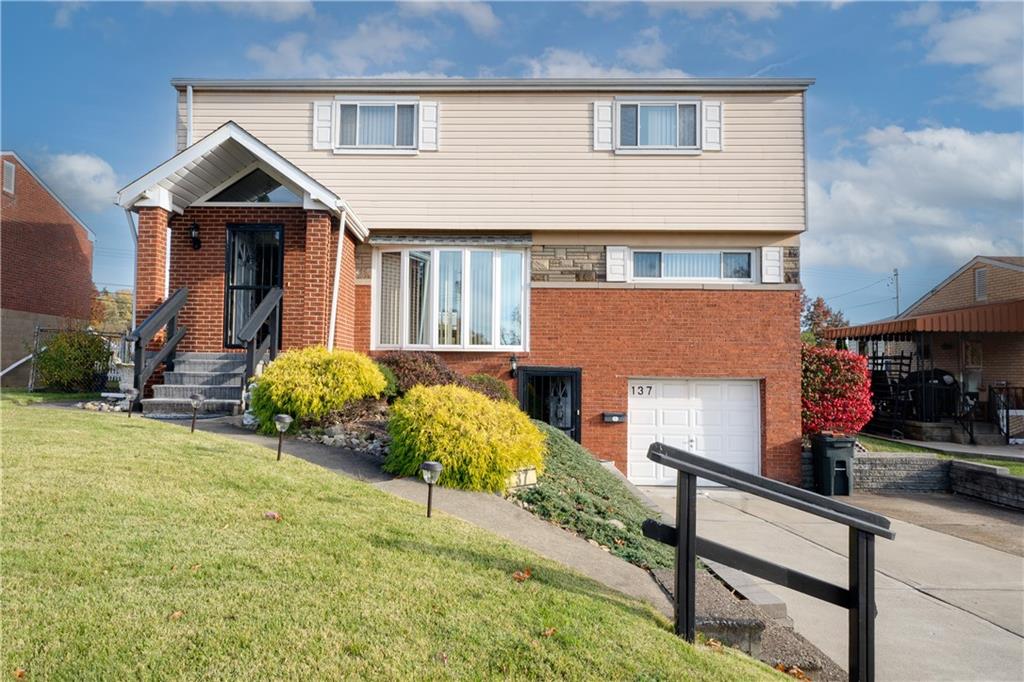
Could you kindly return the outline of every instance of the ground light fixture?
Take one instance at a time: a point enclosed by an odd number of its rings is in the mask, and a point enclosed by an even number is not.
[[[427,515],[428,518],[432,516],[432,493],[433,487],[441,475],[442,467],[441,463],[437,461],[425,461],[420,466],[420,472],[423,479],[428,484]]]
[[[130,419],[134,406],[136,399],[138,398],[139,392],[136,388],[130,388],[125,390],[125,394],[128,401],[128,418]]]
[[[284,433],[288,430],[294,419],[290,415],[284,414],[279,414],[274,417],[274,422],[279,434],[279,438],[277,452],[277,460],[280,461],[282,448],[283,438]]]
[[[190,395],[190,400],[192,408],[192,417],[190,433],[194,433],[197,415],[198,410],[202,407],[205,398],[202,394],[196,393]]]

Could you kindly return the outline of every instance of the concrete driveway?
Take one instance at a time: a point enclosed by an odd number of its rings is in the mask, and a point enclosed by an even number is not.
[[[1024,680],[1024,560],[1018,555],[894,518],[895,541],[876,540],[877,674],[879,680]],[[698,502],[697,535],[845,586],[848,580],[846,527],[751,496],[726,489],[702,489]],[[761,585],[783,600],[797,630],[845,668],[847,661],[847,611],[771,583]],[[642,489],[672,518],[675,489],[648,487]],[[1015,524],[1017,533],[1024,533],[1024,515],[1017,515]],[[894,497],[886,496],[892,515]]]

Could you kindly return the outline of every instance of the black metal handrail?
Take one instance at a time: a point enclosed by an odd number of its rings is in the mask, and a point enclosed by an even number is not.
[[[188,288],[184,286],[158,306],[146,319],[127,335],[126,340],[133,346],[134,366],[134,387],[138,392],[136,400],[142,399],[146,383],[160,364],[165,363],[169,372],[173,371],[176,346],[186,334],[187,327],[178,327],[177,320],[178,314],[187,302]],[[166,338],[161,348],[147,358],[146,347],[157,334],[166,327]],[[134,402],[129,405],[129,410],[133,410],[135,406]]]
[[[1024,409],[1024,387],[1006,386],[988,386],[989,408],[992,420],[996,423],[1008,446],[1014,436],[1012,432],[1011,410],[1018,409]]]
[[[237,335],[238,340],[244,344],[246,349],[246,360],[245,373],[243,377],[243,389],[248,382],[255,374],[256,368],[265,356],[269,355],[270,360],[275,359],[279,348],[280,313],[283,290],[279,287],[273,287],[267,293]],[[270,319],[269,332],[262,342],[257,343],[258,333]]]
[[[648,449],[648,459],[678,471],[675,528],[649,518],[642,526],[645,536],[676,547],[675,604],[675,632],[692,642],[695,638],[695,576],[697,555],[735,568],[847,609],[849,613],[849,675],[851,680],[873,680],[875,663],[874,536],[894,539],[889,520],[885,517],[821,495],[760,476],[754,475],[661,443],[654,443]],[[849,586],[845,588],[696,536],[696,484],[698,477],[703,478],[849,527]]]

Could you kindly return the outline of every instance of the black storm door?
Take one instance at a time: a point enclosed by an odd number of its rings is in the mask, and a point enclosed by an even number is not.
[[[274,287],[281,287],[283,282],[283,226],[262,224],[252,225],[232,225],[227,228],[225,311],[225,347],[238,347],[242,346],[237,336],[268,291]],[[256,340],[258,344],[262,342],[269,329],[262,329]]]
[[[547,423],[561,430],[576,441],[581,443],[581,411],[580,407],[581,385],[581,370],[577,368],[531,367],[523,367],[518,370],[519,399],[522,408],[530,417]]]

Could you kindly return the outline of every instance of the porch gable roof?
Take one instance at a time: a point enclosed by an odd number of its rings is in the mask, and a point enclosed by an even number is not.
[[[346,224],[358,238],[365,239],[369,233],[345,201],[233,121],[228,121],[217,129],[118,191],[115,200],[116,204],[126,209],[134,209],[141,206],[159,206],[179,213],[192,204],[203,200],[213,191],[242,172],[257,165],[302,192],[304,208],[326,210],[338,216],[346,214]]]

